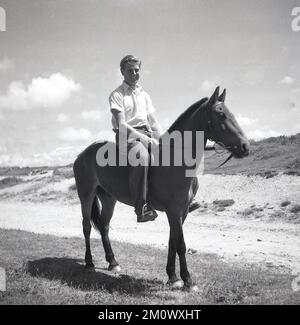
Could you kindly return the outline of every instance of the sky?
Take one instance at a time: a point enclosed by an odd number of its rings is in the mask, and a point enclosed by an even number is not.
[[[254,140],[272,136],[297,134],[300,130],[300,31],[293,30],[292,26],[299,24],[292,15],[293,8],[300,7],[300,2],[292,0],[226,0],[21,0],[0,0],[0,6],[6,14],[6,31],[0,31],[0,166],[16,165],[20,166],[57,165],[72,163],[77,154],[93,141],[103,139],[113,139],[108,101],[108,95],[123,82],[118,66],[121,58],[128,54],[134,54],[142,60],[142,66],[140,83],[150,95],[156,110],[156,114],[164,130],[188,107],[199,99],[210,96],[217,85],[227,89],[226,105],[234,114],[248,137]]]

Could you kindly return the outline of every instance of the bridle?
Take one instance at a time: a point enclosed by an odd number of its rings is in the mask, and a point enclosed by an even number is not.
[[[206,134],[207,138],[208,139],[214,142],[214,145],[211,147],[205,147],[204,150],[207,151],[213,150],[216,152],[214,153],[220,154],[224,152],[224,150],[230,151],[229,150],[232,148],[229,146],[225,146],[222,142],[218,140],[218,136],[217,136],[215,131],[212,125],[212,117],[210,113],[210,110],[207,110],[208,118],[208,125]],[[223,163],[222,162],[219,166],[215,167],[218,168],[222,166],[228,162],[233,156],[233,155],[231,152],[230,154]],[[164,146],[163,145],[160,141],[160,147]],[[218,149],[217,145],[218,146],[219,146],[223,149]]]
[[[226,150],[228,151],[232,148],[229,146],[225,146],[222,142],[218,140],[218,136],[217,136],[212,124],[212,117],[210,113],[211,108],[209,108],[207,113],[209,118],[208,121],[207,138],[215,143],[214,144],[212,147],[207,147],[206,146],[205,151],[210,150],[214,150],[216,154],[220,154],[224,152]],[[216,167],[216,169],[226,164],[233,156],[233,155],[231,152],[230,154],[226,159],[226,160]],[[216,146],[220,146],[222,148],[221,150]]]

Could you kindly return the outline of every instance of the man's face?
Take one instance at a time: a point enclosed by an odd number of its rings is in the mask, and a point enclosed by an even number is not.
[[[133,87],[136,85],[139,79],[140,75],[139,76],[140,68],[140,67],[138,63],[128,63],[130,62],[126,63],[125,68],[121,70],[121,72],[124,77],[125,82],[129,85]]]

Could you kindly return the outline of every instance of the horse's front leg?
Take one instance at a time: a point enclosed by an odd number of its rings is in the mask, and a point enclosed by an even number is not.
[[[182,224],[182,219],[180,216],[172,214],[167,214],[170,226],[170,241],[174,246],[179,257],[180,267],[180,276],[184,283],[185,288],[190,291],[197,291],[198,289],[197,285],[193,283],[193,282],[189,273],[186,261],[186,247],[184,239]],[[168,275],[175,275],[175,261],[174,264],[174,273],[172,273],[173,263],[173,255],[168,254],[168,265],[170,266]],[[170,247],[169,250],[170,253]]]
[[[168,249],[168,257],[166,271],[169,278],[168,282],[166,283],[173,289],[178,289],[183,287],[183,282],[177,277],[176,272],[176,248],[172,239],[171,238],[171,231],[170,233]]]

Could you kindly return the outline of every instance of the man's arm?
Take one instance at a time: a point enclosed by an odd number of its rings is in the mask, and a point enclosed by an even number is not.
[[[157,139],[161,136],[162,132],[162,130],[161,126],[154,113],[149,113],[148,116],[148,120],[150,125],[153,132],[154,138]]]
[[[151,138],[139,132],[131,126],[130,125],[126,123],[125,116],[124,112],[119,111],[115,109],[111,109],[111,111],[115,119],[119,129],[121,136],[127,136],[126,131],[133,137],[135,138],[139,138],[144,145],[146,146],[151,142]]]

